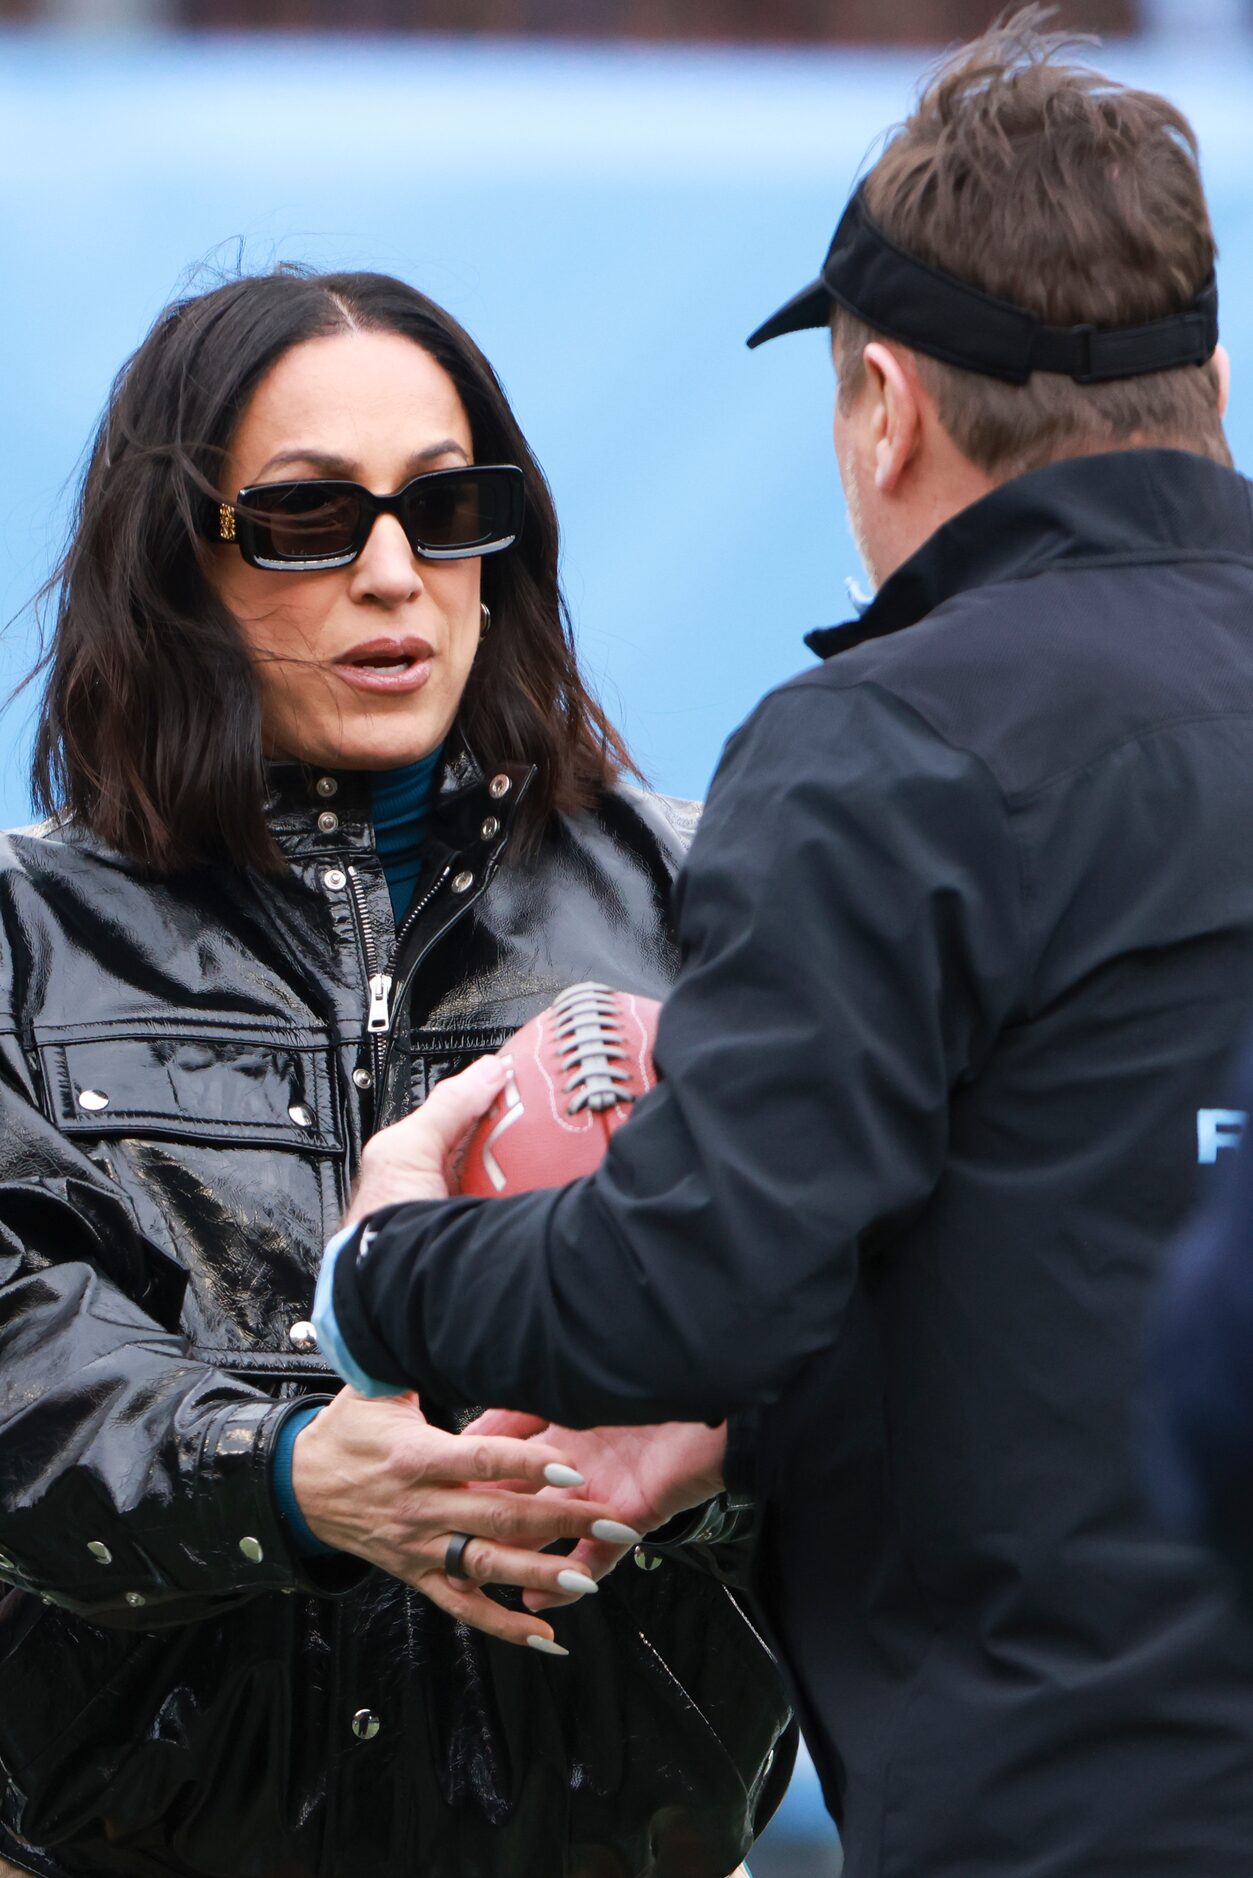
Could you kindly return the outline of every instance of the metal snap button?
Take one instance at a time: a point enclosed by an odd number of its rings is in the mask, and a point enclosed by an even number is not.
[[[332,811],[324,811],[317,817],[317,826],[320,832],[327,834],[334,832],[339,826],[339,816]]]
[[[351,1725],[352,1731],[357,1738],[363,1740],[371,1740],[378,1734],[381,1724],[378,1715],[368,1709],[363,1708],[357,1711],[352,1718]]]
[[[336,868],[326,869],[323,875],[323,885],[328,891],[337,892],[343,890],[346,884],[346,875],[343,870]]]
[[[352,1079],[357,1089],[368,1090],[373,1087],[373,1074],[367,1069],[359,1067],[352,1071]]]
[[[467,870],[462,870],[455,875],[451,883],[453,893],[464,893],[472,886],[474,879],[473,873]]]
[[[495,800],[499,800],[508,794],[511,787],[511,780],[507,775],[499,774],[492,778],[489,784],[489,795]]]
[[[87,1549],[90,1555],[99,1563],[106,1566],[112,1563],[113,1556],[109,1547],[101,1541],[92,1541],[87,1543]]]
[[[315,786],[316,793],[323,798],[333,797],[338,791],[338,780],[332,776],[326,775],[317,779]]]
[[[133,1591],[125,1593],[125,1601],[129,1606],[137,1608],[146,1605],[146,1599],[143,1594]]]
[[[264,1549],[256,1537],[246,1536],[239,1541],[239,1548],[241,1552],[250,1562],[260,1564],[264,1558]]]
[[[660,1554],[646,1552],[643,1547],[638,1546],[634,1549],[633,1556],[635,1565],[640,1569],[647,1572],[655,1571],[663,1563]]]
[[[299,1353],[310,1353],[319,1349],[316,1329],[311,1322],[303,1320],[290,1326],[288,1334],[290,1343]]]
[[[78,1092],[77,1100],[80,1107],[89,1111],[94,1112],[102,1110],[109,1105],[109,1096],[103,1092],[89,1089]]]
[[[488,817],[483,822],[480,829],[481,839],[490,840],[499,832],[500,824],[496,817]]]
[[[311,1110],[304,1104],[297,1103],[289,1106],[288,1113],[291,1120],[300,1127],[310,1127],[314,1121],[314,1116]]]

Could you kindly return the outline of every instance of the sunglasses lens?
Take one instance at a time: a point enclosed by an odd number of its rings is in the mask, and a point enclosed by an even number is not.
[[[498,542],[517,531],[511,473],[473,472],[438,473],[419,479],[405,495],[405,523],[409,538],[419,551],[470,551]]]
[[[496,466],[422,474],[394,497],[375,496],[353,483],[316,479],[260,485],[241,491],[235,506],[241,548],[253,565],[275,568],[340,568],[356,560],[380,511],[398,514],[413,552],[437,559],[471,557],[507,547],[518,535],[523,513],[523,479],[516,466]]]
[[[245,511],[254,528],[258,557],[276,562],[314,562],[338,558],[352,552],[360,522],[360,501],[351,489],[316,481],[272,485],[250,493]]]

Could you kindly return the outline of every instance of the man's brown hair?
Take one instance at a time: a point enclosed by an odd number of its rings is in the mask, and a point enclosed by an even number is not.
[[[969,284],[1028,309],[1049,323],[1123,326],[1144,323],[1184,309],[1213,269],[1216,249],[1199,172],[1196,136],[1184,114],[1157,94],[1125,87],[1060,55],[1073,40],[1041,31],[1048,10],[1032,5],[1003,20],[941,64],[865,179],[864,198],[871,216],[905,251]],[[1219,417],[1219,373],[1214,362],[1085,386],[1061,374],[1036,372],[1020,387],[916,354],[920,375],[957,447],[984,472],[1002,479],[1068,456],[1144,443],[1178,447],[1231,463]],[[852,401],[863,379],[862,350],[875,333],[838,306],[832,326],[841,400]]]

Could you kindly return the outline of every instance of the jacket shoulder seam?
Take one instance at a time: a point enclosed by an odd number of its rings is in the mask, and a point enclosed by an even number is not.
[[[1157,737],[1194,724],[1253,720],[1253,709],[1195,711],[1162,718],[1108,742],[1083,760],[1053,771],[1020,791],[1015,791],[1006,798],[1013,808],[1026,807],[1060,783],[1094,770],[1122,750],[1146,743]]]

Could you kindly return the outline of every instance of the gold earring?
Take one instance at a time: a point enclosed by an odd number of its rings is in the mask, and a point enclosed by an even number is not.
[[[485,603],[481,602],[480,607],[481,618],[480,633],[480,640],[486,637],[491,628],[492,618],[490,607]]]

